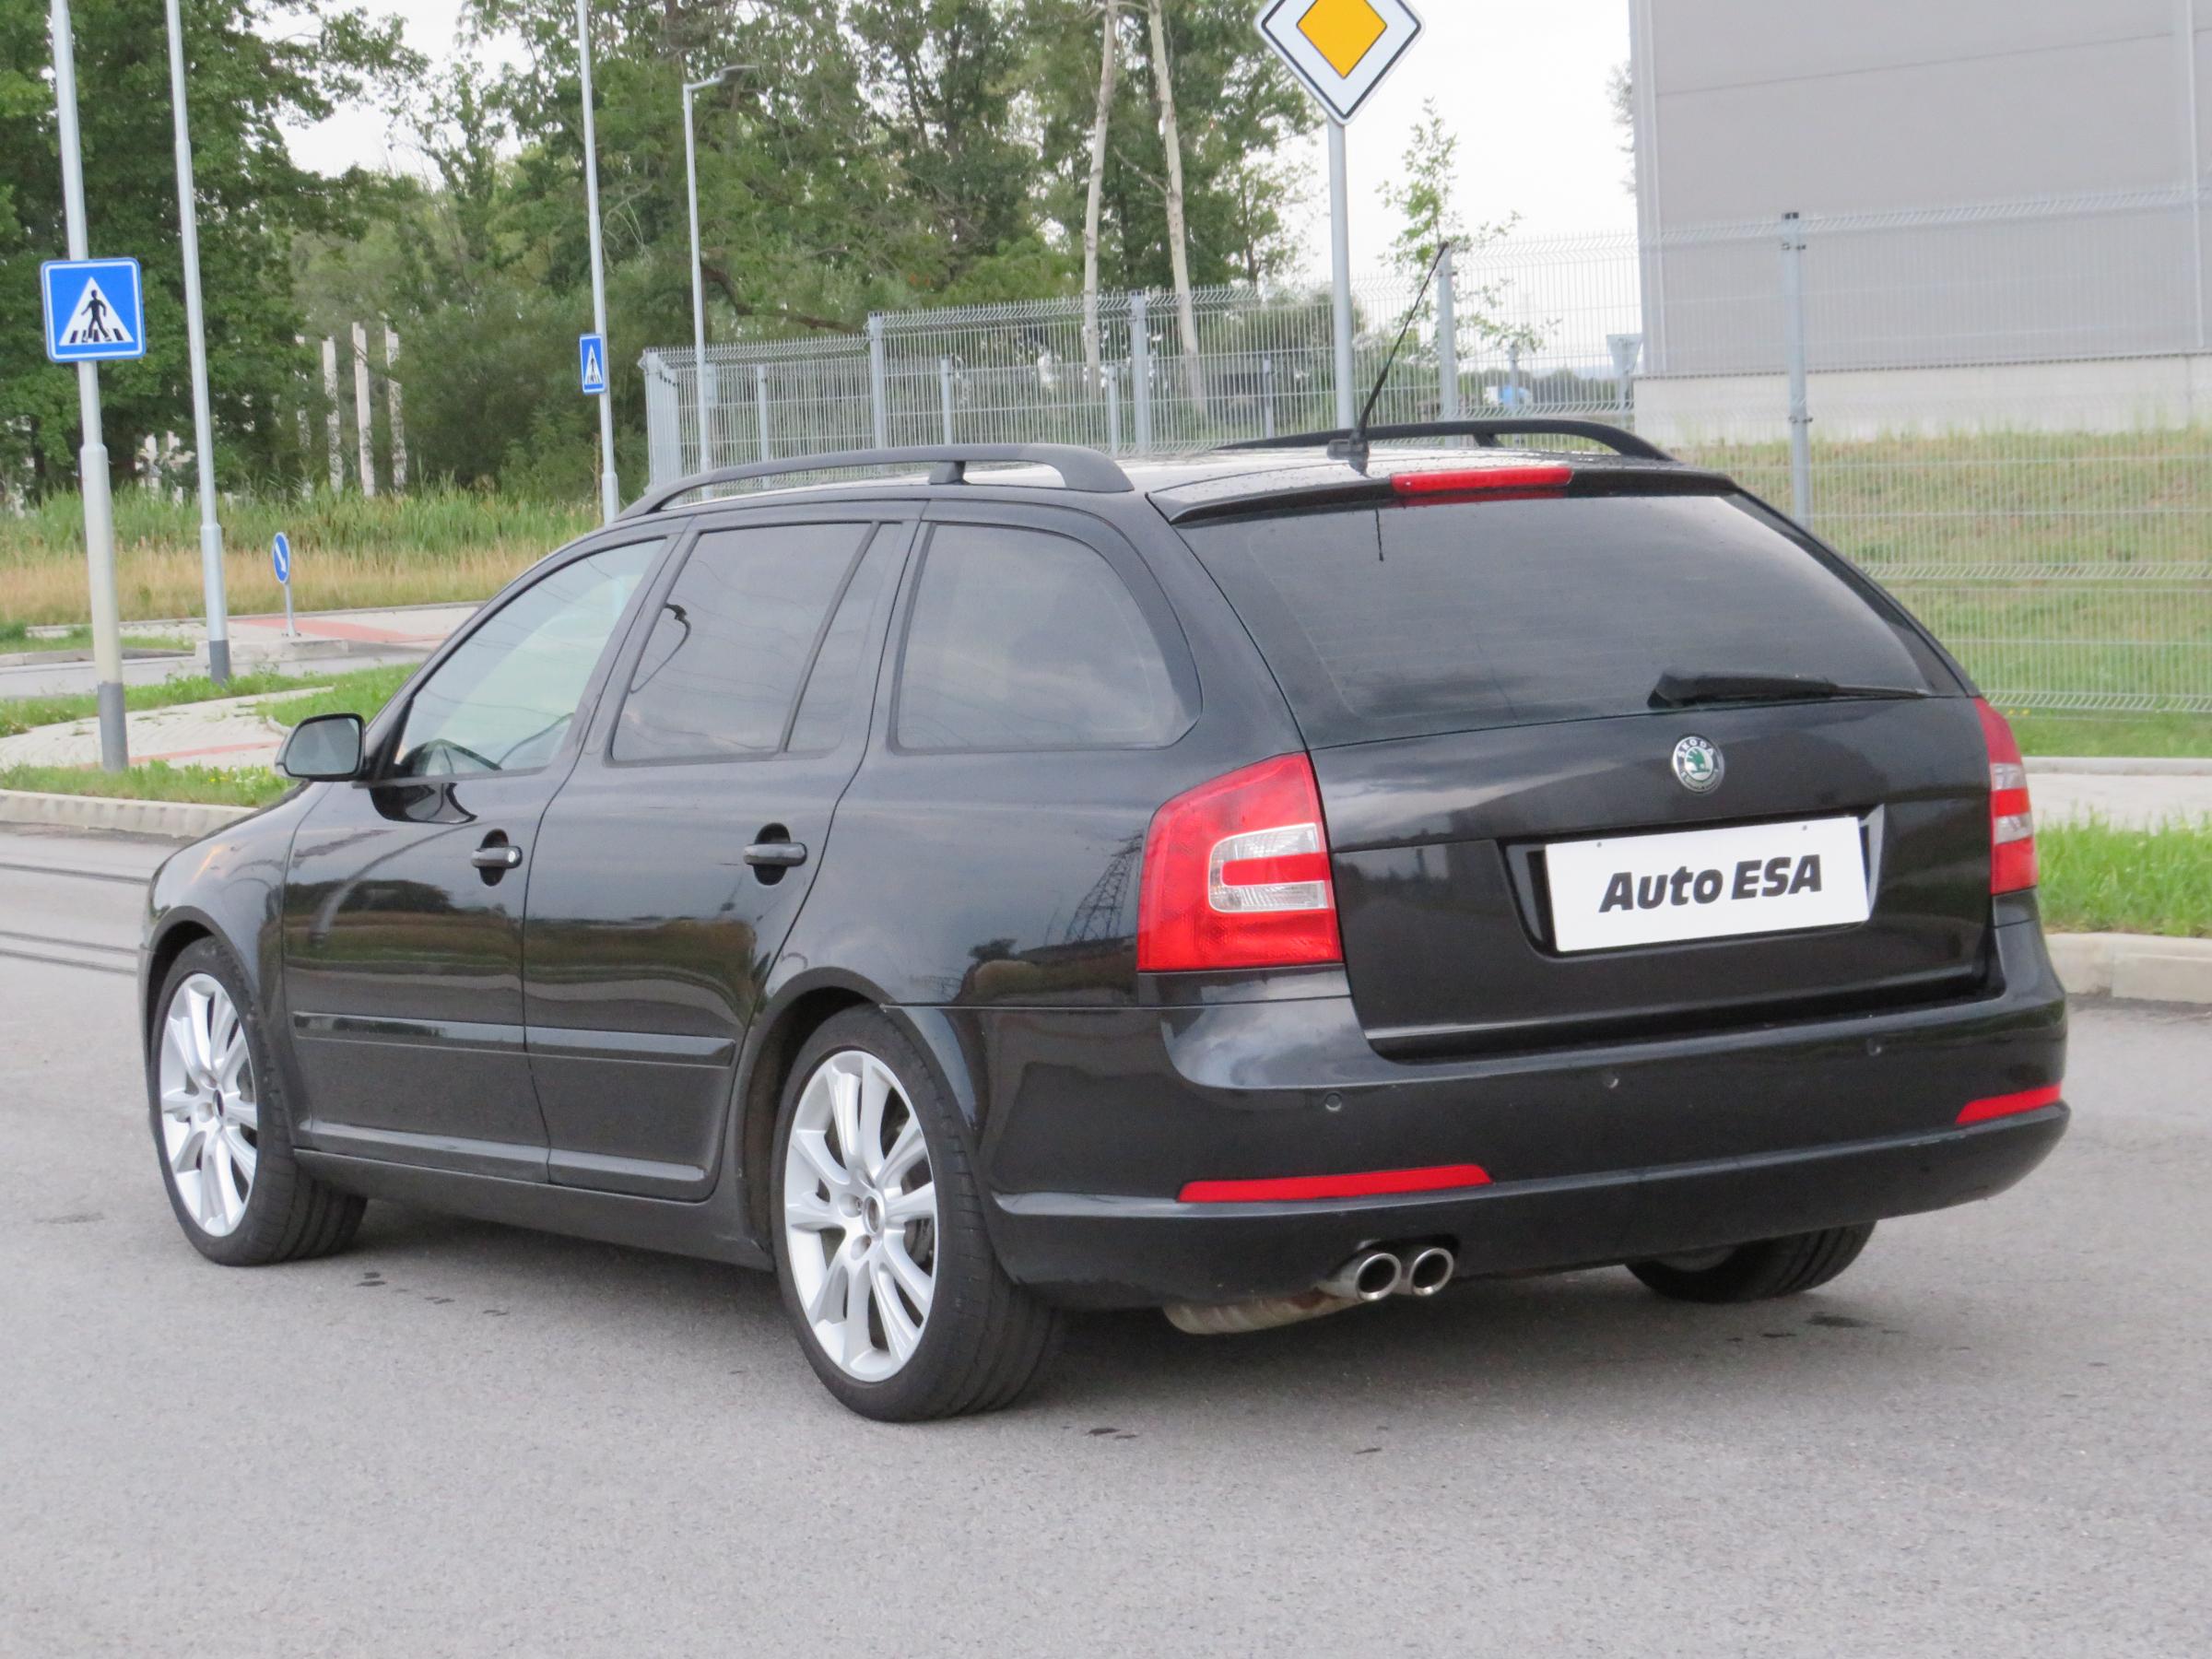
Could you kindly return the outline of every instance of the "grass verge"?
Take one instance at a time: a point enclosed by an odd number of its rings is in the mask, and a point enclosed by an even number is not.
[[[2053,932],[2118,932],[2183,937],[2212,937],[2212,822],[2171,823],[2154,830],[2124,829],[2093,820],[2039,827],[2037,841],[2041,875],[2041,902],[2045,926]]]
[[[2212,758],[2212,716],[2171,714],[2060,715],[2022,712],[2007,714],[2025,754],[2040,757]]]
[[[415,672],[413,665],[399,665],[357,671],[337,677],[313,696],[268,701],[260,705],[255,712],[277,724],[291,728],[308,718],[335,713],[358,713],[367,720],[377,714]]]
[[[259,806],[277,799],[294,785],[268,771],[229,771],[211,767],[155,761],[134,766],[120,773],[107,773],[97,770],[51,766],[18,766],[0,769],[0,789],[136,800]]]
[[[265,672],[235,675],[227,686],[218,688],[206,676],[185,676],[146,685],[125,687],[125,710],[137,712],[226,699],[258,696],[315,683],[292,676]],[[0,738],[41,727],[94,717],[99,712],[95,694],[86,693],[0,701]]]

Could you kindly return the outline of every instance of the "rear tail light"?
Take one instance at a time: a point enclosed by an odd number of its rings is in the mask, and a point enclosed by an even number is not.
[[[1565,488],[1572,479],[1572,467],[1565,464],[1532,463],[1398,472],[1391,476],[1392,489],[1400,497],[1420,497],[1483,492],[1547,492]]]
[[[1325,830],[1315,777],[1303,753],[1277,758],[1213,781],[1169,802],[1155,815],[1147,836],[1140,888],[1137,954],[1141,972],[1278,968],[1337,963],[1342,959]]]
[[[1990,768],[1991,789],[1992,894],[2003,894],[2032,888],[2039,883],[2038,862],[2026,768],[2018,741],[2005,717],[1983,699],[1975,702],[1983,724]]]

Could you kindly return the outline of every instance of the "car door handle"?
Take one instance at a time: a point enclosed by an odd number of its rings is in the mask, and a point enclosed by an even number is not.
[[[481,871],[511,871],[520,866],[524,855],[521,848],[509,844],[502,843],[480,847],[471,856],[471,864]]]
[[[806,845],[790,841],[767,841],[747,846],[743,855],[746,863],[756,867],[791,868],[805,864],[809,854]]]

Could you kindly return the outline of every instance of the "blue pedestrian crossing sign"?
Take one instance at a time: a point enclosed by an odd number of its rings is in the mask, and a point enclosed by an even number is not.
[[[47,262],[41,265],[47,356],[58,363],[142,359],[146,352],[142,278],[137,260],[124,258]]]
[[[606,368],[606,344],[603,336],[596,334],[586,334],[580,336],[579,347],[582,393],[586,396],[605,394],[608,390]]]
[[[276,580],[288,588],[291,571],[292,555],[288,535],[279,531],[275,535],[271,551],[272,568]]]

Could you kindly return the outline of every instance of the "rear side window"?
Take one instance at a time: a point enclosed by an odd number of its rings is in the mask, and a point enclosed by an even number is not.
[[[896,725],[898,745],[912,750],[1030,750],[1152,747],[1172,742],[1189,723],[1159,641],[1129,589],[1102,555],[1082,542],[1044,532],[1006,527],[947,525],[935,529],[921,572],[904,647]]]
[[[852,574],[872,524],[809,524],[712,531],[701,536],[663,604],[638,664],[613,740],[612,758],[622,763],[753,757],[777,753],[835,604]]]
[[[1739,496],[1604,496],[1317,512],[1191,527],[1186,537],[1241,615],[1286,689],[1309,743],[1329,744],[1643,712],[1665,673],[1779,673],[1916,693],[1956,688],[1925,644]]]

